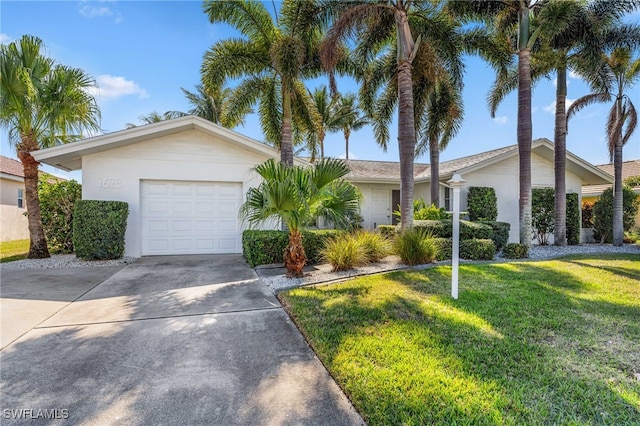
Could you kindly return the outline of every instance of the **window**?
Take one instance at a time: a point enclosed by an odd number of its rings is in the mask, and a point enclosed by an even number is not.
[[[444,190],[444,207],[446,211],[451,211],[451,188],[447,187],[445,187]]]
[[[17,204],[18,208],[24,208],[24,204],[23,189],[18,189],[18,191]]]

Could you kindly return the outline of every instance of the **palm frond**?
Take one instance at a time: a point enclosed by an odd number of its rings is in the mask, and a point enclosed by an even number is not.
[[[205,0],[203,3],[203,10],[208,17],[211,23],[225,23],[232,26],[249,39],[267,45],[277,33],[272,17],[262,2],[247,0]]]

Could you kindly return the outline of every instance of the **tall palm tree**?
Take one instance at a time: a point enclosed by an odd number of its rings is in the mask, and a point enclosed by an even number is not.
[[[356,95],[352,93],[346,93],[348,94],[341,95],[339,99],[339,107],[342,112],[342,118],[340,122],[340,126],[345,140],[345,158],[349,160],[349,140],[352,131],[357,131],[361,129],[366,125],[371,124],[371,121],[367,117],[363,115],[357,103]]]
[[[437,206],[439,205],[439,163],[440,153],[457,133],[462,125],[463,117],[463,103],[460,87],[450,80],[445,78],[437,81],[427,100],[426,109],[422,114],[426,114],[425,123],[417,149],[417,155],[422,155],[428,149],[430,156],[430,187],[431,203]]]
[[[403,228],[413,227],[414,171],[413,167],[417,137],[414,104],[414,90],[415,80],[413,75],[415,71],[425,72],[424,68],[413,65],[421,47],[432,52],[444,53],[448,47],[445,40],[450,36],[450,28],[439,6],[430,1],[384,0],[363,0],[351,2],[327,1],[328,8],[333,11],[335,19],[323,43],[321,55],[325,69],[333,70],[345,52],[337,47],[352,34],[359,41],[355,54],[374,71],[370,72],[368,95],[363,96],[365,110],[374,120],[374,131],[379,142],[384,148],[388,140],[388,118],[397,105],[398,113],[398,141],[400,162],[401,194],[400,210],[403,220],[401,224]],[[382,94],[373,114],[373,105],[376,89],[385,84],[386,88]],[[389,48],[393,50],[393,59],[388,52]],[[434,67],[427,67],[425,71],[431,71]]]
[[[246,200],[241,209],[241,216],[253,226],[267,222],[280,220],[286,224],[289,232],[289,243],[285,252],[285,265],[288,277],[301,277],[307,260],[302,241],[302,230],[315,218],[324,217],[338,227],[347,227],[351,216],[359,211],[360,194],[357,188],[342,178],[349,172],[349,168],[342,160],[326,159],[317,163],[311,168],[296,166],[288,167],[270,160],[257,166],[254,170],[262,177],[263,181],[257,188],[252,188],[248,191]]]
[[[519,231],[520,243],[530,247],[531,241],[531,148],[532,143],[531,74],[531,51],[539,36],[541,29],[536,20],[536,14],[552,0],[505,0],[499,1],[483,0],[457,1],[453,0],[449,2],[450,10],[465,20],[476,21],[484,24],[489,36],[482,38],[482,31],[471,29],[472,38],[481,43],[467,47],[477,47],[479,53],[491,61],[492,65],[499,67],[495,86],[500,87],[508,74],[505,69],[506,63],[498,61],[503,55],[490,50],[509,48],[512,54],[517,57],[518,104],[517,121],[517,137],[519,160]],[[493,117],[497,105],[490,104]]]
[[[600,102],[604,103],[613,102],[608,117],[606,128],[608,146],[611,159],[614,164],[614,195],[613,218],[613,244],[619,246],[623,244],[623,208],[622,153],[623,147],[637,128],[638,120],[638,115],[635,107],[626,93],[640,80],[640,57],[633,57],[631,49],[621,47],[613,50],[610,55],[604,57],[600,71],[592,76],[591,83],[595,91],[576,100],[568,109],[567,116],[569,118],[586,106]]]
[[[18,157],[23,164],[30,239],[29,258],[39,258],[50,257],[42,225],[38,192],[38,163],[30,153],[36,150],[79,140],[84,130],[99,131],[100,112],[95,98],[89,94],[89,89],[95,87],[95,81],[82,70],[61,65],[43,54],[43,42],[39,38],[25,34],[21,39],[0,47],[0,125],[8,130],[9,141],[16,146]]]
[[[339,97],[331,97],[326,86],[322,86],[309,93],[320,118],[318,124],[312,133],[308,135],[308,150],[310,151],[311,161],[314,162],[316,158],[319,147],[321,160],[325,158],[324,151],[324,140],[327,132],[335,132],[341,130],[341,122],[345,119],[345,115],[340,107]]]
[[[232,114],[240,120],[232,123],[227,117],[228,103],[233,91],[228,87],[221,87],[205,88],[201,83],[195,86],[196,91],[192,92],[185,89],[181,88],[191,107],[186,113],[182,112],[174,112],[180,115],[195,115],[219,125],[230,128],[244,124],[242,117],[252,112],[251,107],[242,112]]]
[[[262,130],[267,141],[280,148],[282,164],[293,166],[293,148],[295,135],[301,136],[315,127],[320,120],[302,80],[319,76],[320,70],[317,49],[321,36],[317,21],[319,15],[314,0],[283,0],[278,16],[272,17],[265,4],[256,0],[205,0],[203,7],[211,23],[221,22],[231,25],[241,33],[244,38],[230,38],[217,42],[205,54],[201,70],[202,80],[207,89],[215,90],[231,79],[242,79],[233,92],[229,101],[228,118],[233,122],[244,116],[252,105],[257,104]]]

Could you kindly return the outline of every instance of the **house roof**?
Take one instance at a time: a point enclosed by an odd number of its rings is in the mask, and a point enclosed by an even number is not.
[[[463,175],[519,154],[517,144],[439,163],[439,181],[445,181],[449,179],[456,173]],[[356,182],[397,182],[400,177],[399,162],[388,162],[348,160],[351,171],[347,178]],[[585,183],[604,184],[611,182],[611,176],[582,159],[567,151],[567,170],[579,176]],[[533,152],[553,163],[554,149],[553,143],[545,138],[534,140],[531,147]],[[423,182],[430,181],[430,168],[428,164],[415,163],[414,168],[415,182]]]
[[[625,161],[622,165],[622,179],[623,181],[632,176],[640,176],[640,158],[635,160]],[[582,191],[583,196],[598,196],[608,189],[612,187],[611,183],[602,185],[589,185],[583,186]],[[609,175],[614,176],[614,166],[611,162],[610,164],[597,165],[596,167]],[[640,193],[640,185],[632,188],[636,193]]]
[[[20,161],[3,156],[0,156],[0,173],[4,175],[9,175],[21,178],[24,178],[24,171],[22,163]]]
[[[235,144],[251,151],[257,152],[270,157],[279,158],[279,153],[273,148],[265,144],[196,116],[190,115],[156,123],[136,127],[94,137],[68,144],[36,151],[31,154],[36,160],[68,171],[81,169],[83,156],[129,145],[139,142],[190,130],[198,130]],[[300,164],[307,164],[302,159],[294,160]]]

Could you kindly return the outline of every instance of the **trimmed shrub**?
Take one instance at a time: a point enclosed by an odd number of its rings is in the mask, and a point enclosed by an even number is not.
[[[498,213],[497,208],[497,199],[494,188],[486,187],[470,187],[467,196],[467,208],[470,221],[496,221]]]
[[[471,260],[491,260],[495,257],[496,249],[494,242],[490,239],[469,239],[460,241],[459,254],[460,258]]]
[[[436,238],[451,238],[453,230],[453,220],[440,220],[436,221],[432,220],[426,220],[424,221],[414,221],[414,227],[421,229]],[[493,229],[491,226],[481,223],[462,220],[460,222],[460,236],[461,240],[472,239],[489,239],[493,237]]]
[[[528,250],[528,246],[518,243],[507,243],[503,249],[503,254],[505,258],[510,259],[523,259],[529,257]]]
[[[419,220],[414,222],[414,228],[419,229],[435,238],[450,238],[452,235],[452,221],[444,220]]]
[[[388,237],[394,237],[397,232],[397,227],[394,225],[378,225],[376,229],[382,235]]]
[[[610,188],[605,190],[599,199],[595,203],[593,209],[595,233],[594,238],[602,242],[611,243],[613,239],[613,189]],[[634,225],[635,217],[638,211],[639,202],[634,191],[627,187],[623,187],[623,230],[628,231],[632,229]]]
[[[460,220],[460,236],[461,240],[478,239],[491,239],[494,233],[492,227],[483,223],[466,221],[467,220]]]
[[[394,243],[395,251],[404,263],[410,266],[429,263],[434,261],[437,257],[438,246],[430,235],[422,230],[418,229],[411,229],[400,233],[395,238]]]
[[[128,203],[119,201],[78,200],[75,204],[73,223],[73,243],[76,255],[79,259],[90,260],[117,259],[123,257],[125,245],[125,235],[128,212]]]
[[[73,244],[73,218],[74,208],[76,201],[81,199],[82,187],[79,183],[74,180],[66,181],[60,181],[44,179],[39,182],[38,191],[41,211],[42,223],[47,242],[48,247],[52,252],[73,253],[74,249]]]
[[[359,231],[349,237],[354,239],[357,244],[363,247],[366,255],[366,259],[368,263],[375,263],[390,255],[393,250],[391,241],[383,235],[373,232]]]
[[[496,251],[500,251],[509,240],[510,224],[506,222],[488,221],[483,221],[482,224],[489,226],[493,229],[493,235],[491,238],[494,243]]]
[[[280,263],[284,263],[284,251],[287,246],[289,241],[288,232],[275,230],[244,230],[242,237],[243,255],[248,264],[252,267],[259,265]],[[304,249],[309,263],[317,263],[322,260],[320,252],[324,247],[327,240],[332,239],[339,235],[343,235],[346,231],[336,230],[306,230],[302,232]]]
[[[580,241],[580,235],[581,225],[580,218],[579,197],[577,193],[568,193],[566,196],[566,230],[567,244],[572,245],[577,245]]]
[[[594,203],[588,202],[583,202],[582,207],[582,219],[581,228],[593,228],[594,224],[593,219],[593,209]]]
[[[321,255],[322,259],[331,264],[333,268],[332,271],[344,271],[352,269],[357,266],[367,263],[367,255],[365,247],[353,235],[346,238],[337,238],[327,241],[325,246],[321,251]]]
[[[438,247],[436,260],[440,261],[445,260],[452,259],[452,238],[433,238],[433,243]]]
[[[548,243],[549,235],[553,233],[554,227],[555,190],[552,188],[532,188],[532,226],[535,237],[540,245],[547,245]]]

